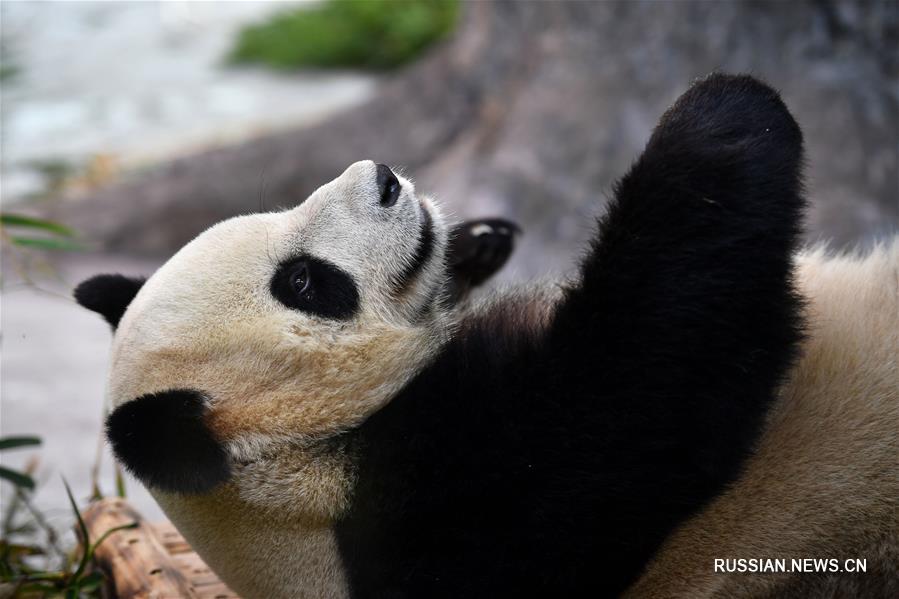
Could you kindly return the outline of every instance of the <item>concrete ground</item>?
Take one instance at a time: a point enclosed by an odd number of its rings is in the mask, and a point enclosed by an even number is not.
[[[24,449],[0,453],[2,464],[21,470],[33,458],[38,457],[36,504],[52,516],[52,521],[62,529],[70,526],[72,519],[62,482],[64,476],[80,501],[89,496],[91,489],[91,468],[94,463],[102,425],[105,376],[111,337],[109,326],[98,316],[78,306],[70,297],[72,286],[91,275],[106,272],[149,274],[157,267],[156,263],[95,255],[69,255],[54,265],[60,281],[39,275],[39,290],[25,284],[16,274],[9,256],[4,256],[4,283],[0,299],[0,328],[2,335],[0,370],[0,435],[38,435],[44,439],[39,449]],[[135,480],[127,480],[128,497],[148,518],[161,518],[161,512],[147,492]],[[108,449],[104,449],[100,481],[102,491],[107,494],[115,493],[114,471]],[[4,484],[3,505],[8,505],[8,485]]]
[[[374,78],[355,73],[276,73],[261,67],[229,67],[225,59],[240,27],[290,7],[311,2],[2,2],[0,10],[4,68],[14,71],[2,81],[0,173],[3,177],[2,196],[5,203],[45,191],[52,172],[66,173],[69,179],[100,185],[109,177],[211,146],[232,143],[282,127],[310,123],[366,98],[373,88]]]
[[[75,179],[99,185],[118,174],[196,150],[234,142],[278,128],[313,122],[368,97],[376,81],[370,76],[351,73],[275,73],[264,68],[228,67],[223,60],[240,27],[301,2],[2,2],[0,9],[4,69],[13,66],[14,74],[3,79],[0,109],[0,194],[4,210],[48,189],[47,170],[57,168],[75,172]],[[24,449],[0,454],[2,463],[19,469],[38,456],[36,504],[51,515],[54,524],[66,531],[73,521],[61,480],[66,477],[79,501],[87,497],[102,423],[104,381],[111,334],[101,318],[78,307],[70,297],[71,287],[88,276],[103,272],[150,274],[158,263],[88,254],[54,256],[57,279],[30,268],[42,292],[25,284],[17,273],[13,254],[3,247],[0,323],[3,356],[0,365],[0,435],[40,435],[45,441],[39,450]],[[128,480],[128,497],[148,518],[162,517],[157,505],[137,482]],[[108,451],[104,451],[101,486],[106,494],[114,492],[114,474]],[[9,485],[3,482],[0,511],[9,505]]]

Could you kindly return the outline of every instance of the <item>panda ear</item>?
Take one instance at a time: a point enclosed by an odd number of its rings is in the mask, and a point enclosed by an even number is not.
[[[118,274],[103,274],[95,276],[80,283],[73,292],[74,297],[80,305],[103,316],[108,323],[115,329],[128,306],[145,282],[144,278],[129,277]]]
[[[466,221],[455,226],[450,233],[450,239],[447,260],[450,270],[450,300],[453,305],[463,299],[472,288],[479,286],[499,271],[509,258],[514,250],[515,236],[521,233],[520,227],[511,221],[497,218]]]

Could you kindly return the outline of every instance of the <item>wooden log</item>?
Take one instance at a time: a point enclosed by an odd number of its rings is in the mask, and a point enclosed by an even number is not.
[[[174,555],[182,553],[191,552],[192,548],[190,546],[173,525],[167,521],[152,524],[156,536],[163,545],[168,553]]]
[[[137,528],[116,532],[106,539],[95,552],[96,561],[109,578],[108,595],[124,599],[136,598],[239,599],[200,558],[170,522],[149,524],[124,499],[108,498],[92,504],[83,514],[92,543],[111,528],[136,522]]]
[[[95,503],[83,514],[92,543],[111,528],[137,522],[137,528],[115,532],[97,548],[95,555],[98,563],[109,576],[115,596],[121,598],[196,597],[184,575],[173,562],[169,554],[157,538],[152,527],[122,499],[110,498]]]
[[[219,580],[217,576],[194,551],[173,525],[167,521],[152,525],[155,533],[178,567],[188,580],[198,599],[240,599],[237,595]]]

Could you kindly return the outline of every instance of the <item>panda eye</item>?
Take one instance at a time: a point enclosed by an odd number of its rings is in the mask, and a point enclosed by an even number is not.
[[[352,276],[335,265],[315,256],[304,255],[281,263],[273,275],[269,285],[269,289],[273,297],[285,307],[321,317],[339,320],[349,320],[358,311],[360,299],[358,289]]]
[[[291,276],[291,285],[294,292],[299,296],[303,296],[310,291],[311,283],[308,266],[304,263],[297,266]]]

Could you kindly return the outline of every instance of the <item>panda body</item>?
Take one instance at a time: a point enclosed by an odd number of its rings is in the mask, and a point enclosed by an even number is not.
[[[243,597],[382,597],[611,596],[632,582],[671,530],[717,495],[736,477],[795,358],[801,334],[801,304],[790,275],[801,215],[801,132],[774,90],[748,77],[714,75],[692,87],[663,117],[639,160],[621,182],[574,279],[549,292],[537,289],[501,294],[486,304],[460,311],[447,308],[460,286],[448,284],[449,229],[434,202],[417,194],[411,182],[370,161],[358,162],[290,212],[244,216],[216,225],[180,251],[142,286],[116,276],[91,279],[75,292],[80,301],[117,325],[110,368],[108,437],[117,456],[147,487],[201,557]]]
[[[734,484],[681,526],[668,538],[628,597],[669,599],[775,597],[843,597],[890,598],[899,596],[899,238],[859,255],[830,256],[823,248],[802,253],[797,259],[797,283],[807,302],[807,330],[800,357],[771,412],[757,448]],[[846,559],[865,559],[866,572],[715,573],[715,559],[755,558],[793,560],[835,558],[842,569]]]

